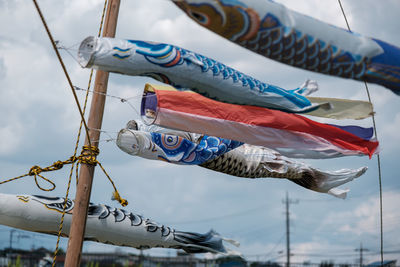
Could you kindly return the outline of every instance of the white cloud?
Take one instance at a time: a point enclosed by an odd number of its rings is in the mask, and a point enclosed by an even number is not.
[[[3,127],[0,127],[0,140],[2,140],[2,144],[0,147],[0,156],[5,156],[8,154],[15,152],[18,148],[18,147],[22,145],[22,137],[20,133],[23,129],[18,123],[14,124],[9,124]]]
[[[330,213],[326,218],[324,223],[330,225],[340,225],[339,222],[346,222],[337,228],[338,231],[359,236],[366,235],[378,235],[380,230],[380,208],[379,197],[373,197],[367,198],[361,203],[351,210],[343,212]],[[400,212],[397,204],[400,198],[400,193],[395,191],[387,191],[383,193],[383,212],[384,232],[390,232],[394,230],[399,230],[396,226],[400,219]],[[386,237],[390,240],[392,237]],[[384,223],[388,221],[388,225]]]
[[[140,212],[162,223],[172,222],[201,221],[197,223],[177,225],[189,230],[202,232],[212,228],[229,237],[233,237],[243,244],[239,249],[244,254],[264,254],[273,251],[268,257],[283,260],[278,251],[285,249],[282,243],[275,247],[284,233],[284,207],[281,202],[286,190],[294,198],[315,198],[313,202],[300,202],[292,211],[292,220],[297,222],[292,252],[305,254],[317,249],[338,250],[340,246],[351,249],[358,245],[360,238],[368,235],[368,242],[376,248],[379,231],[377,198],[366,196],[351,200],[351,195],[371,190],[375,185],[376,162],[361,158],[350,158],[325,161],[313,161],[313,166],[334,169],[366,165],[370,168],[365,176],[348,184],[353,188],[347,202],[323,201],[329,197],[306,190],[284,180],[257,179],[253,180],[241,179],[219,174],[197,167],[186,167],[134,158],[124,154],[112,143],[102,143],[100,159],[116,183],[122,195],[130,201],[129,210]],[[0,171],[0,177],[12,177],[26,172],[33,165],[39,163],[44,166],[58,159],[68,158],[72,152],[79,118],[70,90],[32,3],[23,0],[0,1],[0,55]],[[117,37],[150,40],[175,44],[211,57],[267,82],[293,89],[307,78],[316,79],[320,85],[319,96],[366,99],[363,83],[304,71],[268,60],[227,41],[199,26],[189,19],[169,1],[161,0],[122,1],[117,32]],[[56,39],[66,46],[77,44],[88,35],[96,35],[104,1],[63,1],[39,1],[43,12]],[[370,36],[378,36],[398,45],[398,21],[394,15],[398,13],[398,0],[388,0],[378,6],[373,0],[363,1],[343,1],[351,23],[357,29]],[[400,128],[400,98],[382,87],[371,85],[371,93],[377,114],[378,125],[384,147],[382,158],[397,158],[400,141],[397,133]],[[336,0],[326,1],[311,0],[307,1],[280,0],[290,8],[338,26],[345,26]],[[108,98],[102,127],[114,135],[129,120],[138,116],[130,107],[116,99]],[[384,214],[385,242],[397,246],[399,212],[395,208],[400,196],[395,192],[385,192],[384,197]],[[145,79],[111,74],[108,93],[127,98],[141,93]],[[111,185],[97,169],[91,201],[116,206],[110,199]],[[89,71],[81,68],[65,51],[61,52],[74,84],[86,88]],[[1,192],[45,194],[35,188],[32,178],[1,186]],[[48,175],[58,183],[56,191],[48,194],[55,196],[64,194],[68,169]],[[115,247],[88,243],[87,250],[115,251]],[[386,164],[386,173],[397,173],[397,163]],[[315,263],[315,258],[300,256],[292,259],[299,262],[310,258]],[[301,221],[309,219],[304,225],[316,228],[303,230]],[[371,120],[348,123],[371,125]],[[236,213],[240,214],[216,220],[211,219]],[[397,179],[392,178],[387,186],[396,185]],[[136,98],[131,101],[138,107],[141,98]],[[260,209],[245,213],[240,212],[261,206]],[[147,253],[166,253],[159,249]],[[85,93],[78,93],[81,101]],[[333,233],[326,238],[326,232]],[[101,138],[109,138],[104,133]],[[2,234],[4,241],[8,237]]]
[[[1,57],[0,58],[0,80],[4,79],[6,76],[7,71],[6,67],[4,63],[4,59]]]
[[[381,131],[386,140],[388,140],[388,144],[387,149],[389,150],[393,150],[397,151],[396,147],[392,145],[400,143],[400,136],[398,130],[399,132],[400,126],[400,112],[396,114],[394,114],[394,118],[393,118],[389,121],[391,122],[384,125]]]

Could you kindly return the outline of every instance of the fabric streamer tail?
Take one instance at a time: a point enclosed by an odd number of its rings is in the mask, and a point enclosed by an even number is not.
[[[344,169],[336,171],[324,171],[314,168],[303,163],[292,160],[281,155],[277,152],[270,149],[245,144],[215,159],[200,165],[202,167],[215,171],[239,177],[248,178],[285,178],[307,189],[322,193],[327,193],[339,198],[345,198],[348,190],[336,188],[339,186],[349,182],[365,173],[368,167],[363,167],[355,170],[351,169]]]
[[[302,95],[306,96],[310,95],[315,92],[318,91],[318,84],[316,81],[307,79],[299,88],[292,90],[295,92]]]
[[[367,171],[367,167],[363,167],[355,170],[347,169],[343,169],[336,171],[322,171],[317,169],[313,169],[309,172],[305,171],[303,179],[288,179],[291,181],[306,188],[319,192],[323,193],[327,193],[336,197],[340,198],[345,199],[350,189],[341,189],[336,187],[349,182],[361,176]]]
[[[308,97],[309,100],[314,103],[321,103],[321,108],[310,112],[305,115],[308,115],[325,118],[336,119],[352,119],[359,120],[367,118],[374,114],[373,108],[373,104],[367,101],[354,100],[340,99],[335,98],[313,97]],[[326,106],[327,103],[330,106]]]
[[[223,238],[219,236],[220,235],[213,230],[211,230],[204,234],[193,233],[187,232],[183,232],[175,231],[175,236],[176,240],[185,245],[183,246],[183,250],[189,253],[202,253],[207,252],[222,253],[228,255],[233,254],[223,246],[223,241],[227,241],[235,246],[239,246],[238,242]]]

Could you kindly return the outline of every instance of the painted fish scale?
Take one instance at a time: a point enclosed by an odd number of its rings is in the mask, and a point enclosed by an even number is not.
[[[171,163],[189,165],[195,165],[203,163],[237,147],[243,144],[237,141],[210,136],[203,136],[201,140],[197,143],[182,137],[163,133],[140,131],[132,129],[121,129],[118,135],[116,143],[119,148],[130,155],[139,155],[145,158],[155,160],[162,160]]]
[[[213,159],[204,162],[198,166],[212,170],[239,177],[252,178],[286,178],[295,182],[309,189],[320,192],[331,193],[336,196],[344,197],[346,192],[336,189],[336,187],[353,179],[363,174],[367,169],[363,168],[356,170],[342,170],[334,172],[323,172],[299,162],[286,158],[276,151],[264,147],[254,146],[248,144],[244,144],[229,151],[225,149],[218,149],[214,144],[215,154],[220,150],[221,154]],[[179,134],[179,136],[186,136],[195,143],[199,144],[206,140],[210,141],[215,144],[220,143],[219,138],[213,137],[201,136],[188,132],[177,132],[170,129],[157,126],[155,127],[147,126],[142,123],[131,121],[127,125],[128,129],[134,129],[144,131],[156,131],[151,133]],[[134,155],[143,157],[147,153],[143,151]],[[117,145],[121,148],[120,143],[120,138],[117,138]],[[329,191],[333,189],[337,191],[334,193]]]
[[[188,16],[201,25],[233,42],[261,55],[283,63],[308,70],[341,77],[380,84],[390,89],[396,94],[400,94],[400,48],[376,39],[367,37],[339,28],[288,9],[282,5],[271,0],[174,0],[175,4],[188,14]],[[206,17],[207,21],[199,19]]]
[[[204,163],[199,165],[199,166],[216,171],[235,176],[239,177],[250,178],[259,178],[263,177],[270,178],[276,178],[299,179],[304,178],[304,174],[289,170],[284,173],[274,172],[268,171],[264,164],[268,163],[258,164],[249,164],[249,162],[246,158],[242,157],[233,150],[233,151],[227,153],[222,155],[215,159]]]
[[[79,50],[78,57],[81,64],[86,67],[93,67],[108,71],[137,76],[146,76],[157,79],[162,82],[168,82],[175,87],[181,90],[189,89],[216,100],[230,103],[261,106],[291,112],[300,113],[312,111],[318,108],[320,104],[314,105],[304,96],[293,90],[286,90],[277,86],[271,85],[263,82],[214,60],[182,48],[167,44],[130,40],[88,37],[82,43]]]
[[[366,167],[355,170],[342,170],[334,172],[324,172],[301,163],[286,158],[275,151],[265,148],[244,144],[244,145],[214,159],[204,163],[199,166],[215,171],[238,177],[249,178],[276,178],[287,179],[307,189],[323,193],[328,193],[341,198],[345,198],[347,190],[338,189],[337,187],[354,179],[362,175],[366,171]]]
[[[368,59],[356,60],[348,51],[340,51],[334,54],[332,50],[337,50],[337,48],[332,48],[330,44],[321,48],[322,40],[317,40],[309,41],[312,36],[304,35],[298,32],[285,35],[285,28],[277,22],[278,26],[274,29],[263,29],[251,40],[241,42],[244,47],[257,53],[283,63],[310,70],[332,75],[339,76],[346,78],[353,78],[360,79],[365,73],[365,67],[368,63]],[[271,19],[272,14],[268,14],[264,20]]]

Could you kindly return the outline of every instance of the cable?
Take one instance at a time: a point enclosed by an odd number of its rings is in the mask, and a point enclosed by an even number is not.
[[[100,140],[96,140],[96,142],[104,141],[108,142],[117,140],[116,138],[111,135],[111,133],[116,134],[120,133],[119,132],[109,131],[102,130],[100,129],[90,128],[90,130],[94,131],[98,131],[98,132],[106,134],[109,138],[108,139]]]
[[[127,98],[123,98],[118,96],[113,95],[100,92],[96,92],[92,90],[85,89],[74,86],[74,89],[78,91],[85,91],[95,94],[103,95],[107,97],[116,99],[120,100],[121,103],[125,103],[127,104],[133,109],[137,116],[140,116],[139,112],[137,110],[132,104],[129,100],[132,99],[139,98],[137,97],[142,97],[142,94],[135,95]]]
[[[248,257],[257,257],[261,256],[266,258],[267,257],[275,251],[277,247],[281,244],[285,236],[285,234],[284,234],[279,238],[278,242],[276,242],[274,246],[269,252],[262,254],[251,254],[243,255],[247,258]]]
[[[380,232],[381,236],[380,240],[381,252],[381,263],[383,266],[383,206],[382,201],[383,203],[382,190],[382,182],[381,167],[380,156],[378,153],[377,155],[378,172],[379,182],[380,203]],[[345,13],[342,5],[341,0],[338,0],[341,10],[347,25],[348,30],[351,32],[351,30]],[[375,115],[373,112],[372,117],[372,118],[374,129],[375,136],[378,140],[376,125],[375,119]],[[365,80],[364,82],[369,102],[372,104],[371,98],[368,86]]]
[[[88,127],[86,121],[84,117],[84,114],[79,103],[79,101],[77,96],[74,90],[74,87],[61,57],[56,46],[56,42],[54,40],[45,20],[45,19],[36,1],[37,0],[33,0],[34,4],[47,33],[51,43],[63,70],[74,97],[80,115],[82,120],[85,127],[86,133],[88,137],[88,141],[90,148],[91,146],[91,142],[89,136],[89,132]]]
[[[220,216],[212,217],[204,219],[198,220],[187,221],[177,222],[166,222],[166,224],[191,224],[205,222],[218,220],[234,217],[248,213],[249,213],[260,210],[261,209],[265,209],[266,205],[264,205],[259,207],[234,213],[224,215]]]

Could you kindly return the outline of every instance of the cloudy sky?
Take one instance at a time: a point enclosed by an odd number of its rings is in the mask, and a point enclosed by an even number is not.
[[[121,193],[130,203],[128,209],[180,230],[204,232],[212,228],[224,236],[232,238],[242,243],[239,250],[248,259],[285,261],[285,208],[282,202],[287,191],[291,200],[299,202],[290,206],[292,262],[331,260],[338,262],[356,263],[360,244],[370,250],[364,254],[365,262],[379,260],[380,238],[378,170],[376,157],[350,157],[339,159],[305,161],[315,167],[327,170],[368,166],[367,174],[344,186],[351,190],[346,201],[331,196],[308,191],[286,180],[263,179],[249,180],[236,178],[197,167],[179,166],[132,157],[120,151],[110,139],[131,119],[139,117],[133,107],[109,96],[106,106],[103,125],[100,160],[115,181]],[[32,165],[46,166],[57,160],[64,160],[72,155],[79,123],[79,115],[63,73],[37,14],[31,1],[19,0],[0,0],[0,180],[26,173]],[[124,0],[121,5],[116,37],[171,43],[208,56],[262,80],[286,88],[296,88],[308,78],[317,80],[321,89],[315,96],[322,96],[366,100],[367,96],[363,83],[326,76],[290,67],[264,58],[227,41],[195,24],[168,0]],[[370,89],[376,115],[378,135],[380,141],[383,182],[383,210],[385,259],[397,259],[400,263],[400,212],[398,205],[400,198],[400,183],[398,179],[398,164],[400,145],[400,97],[383,87],[371,84]],[[98,0],[60,0],[56,1],[40,0],[40,5],[55,39],[68,49],[61,52],[75,86],[86,88],[90,71],[80,67],[75,60],[79,42],[89,35],[96,35],[104,1]],[[352,31],[380,39],[400,46],[398,11],[400,6],[399,0],[375,1],[371,0],[342,0]],[[278,0],[292,9],[340,27],[346,27],[337,0]],[[56,191],[44,193],[37,189],[32,177],[0,186],[0,192],[18,194],[45,194],[49,196],[64,196],[69,168],[45,175],[57,183]],[[129,98],[132,105],[137,108],[144,83],[152,80],[111,74],[108,91],[110,95]],[[13,246],[25,248],[44,246],[50,249],[55,248],[55,238],[21,231],[14,235]],[[101,171],[96,171],[91,201],[116,206],[110,199],[112,188]],[[116,247],[89,242],[84,245],[84,251],[116,251]],[[8,247],[10,228],[0,225],[0,248]],[[144,253],[155,255],[175,255],[173,250],[154,249]],[[334,122],[341,124],[351,123],[369,127],[373,125],[371,118],[361,121]],[[138,253],[135,249],[122,248],[123,251]],[[77,92],[82,102],[85,92]]]

